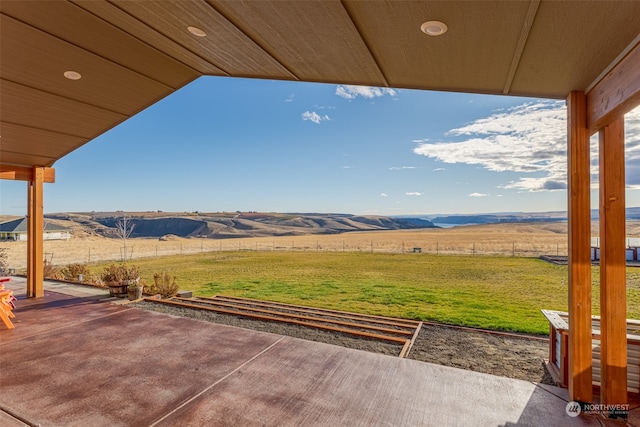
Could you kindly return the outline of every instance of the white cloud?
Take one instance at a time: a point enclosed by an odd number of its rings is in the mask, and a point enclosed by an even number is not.
[[[381,193],[380,196],[381,197],[387,197],[389,196],[385,193]]]
[[[318,124],[322,122],[323,121],[327,121],[331,118],[327,115],[322,116],[314,112],[305,111],[302,115],[302,119],[306,121],[307,120],[311,121],[314,123]]]
[[[395,90],[387,88],[382,88],[365,86],[343,85],[337,86],[335,94],[348,100],[352,100],[360,96],[367,99],[371,99],[388,95],[394,97],[397,93]]]
[[[405,195],[408,196],[421,196],[424,194],[420,192],[406,192]]]
[[[414,152],[447,163],[464,163],[479,166],[488,170],[499,172],[508,171],[520,174],[518,180],[506,183],[501,188],[525,191],[549,191],[566,189],[567,184],[566,169],[567,165],[566,148],[566,109],[563,101],[545,101],[541,100],[494,112],[491,116],[477,120],[462,127],[450,130],[442,141],[433,141],[426,139],[416,139]],[[626,115],[625,133],[626,137],[627,186],[640,188],[640,107]],[[592,160],[597,158],[597,147],[592,147]],[[597,161],[594,161],[594,172],[597,173]]]
[[[437,172],[438,171],[443,171],[447,169],[444,168],[436,168],[431,171]]]
[[[292,102],[294,100],[295,96],[295,94],[291,94],[288,98],[285,99],[285,102]]]
[[[388,169],[393,171],[397,170],[406,170],[417,169],[417,167],[413,166],[402,166],[400,167],[391,167]]]
[[[469,194],[468,198],[469,197],[479,198],[482,197],[486,197],[490,196],[489,194],[481,193],[474,192],[474,193]]]

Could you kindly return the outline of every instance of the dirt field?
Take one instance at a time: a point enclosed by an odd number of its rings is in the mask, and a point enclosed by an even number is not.
[[[537,257],[541,255],[567,255],[567,224],[563,222],[551,223],[496,224],[437,229],[363,232],[354,232],[335,235],[318,235],[229,239],[218,240],[208,239],[185,239],[176,237],[168,241],[144,238],[128,239],[127,244],[127,259],[135,259],[167,255],[196,253],[214,251],[250,250],[271,251],[346,251],[398,253],[411,252],[416,248],[425,253],[454,254],[493,254]],[[72,263],[87,263],[100,261],[121,260],[123,256],[123,244],[120,240],[93,237],[73,238],[68,241],[44,241],[45,258],[55,265],[63,266]],[[0,248],[7,248],[7,265],[19,271],[26,268],[26,242],[6,242],[0,242]],[[627,237],[640,238],[640,221],[629,221],[627,225]],[[594,223],[593,235],[598,236],[597,225]]]
[[[540,383],[553,384],[552,379],[544,368],[543,361],[548,355],[548,343],[544,341],[514,338],[451,328],[443,326],[428,326],[424,325],[407,358],[411,359],[480,372]],[[348,335],[313,329],[297,325],[262,321],[198,310],[142,302],[134,304],[140,308],[154,310],[174,315],[289,336],[393,356],[398,356],[403,346],[381,341],[358,338]]]

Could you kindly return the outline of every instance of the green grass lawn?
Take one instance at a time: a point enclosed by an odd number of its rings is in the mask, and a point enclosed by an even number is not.
[[[190,289],[198,296],[231,295],[380,315],[433,321],[499,330],[548,334],[548,324],[540,309],[567,310],[567,268],[531,258],[416,254],[281,252],[223,252],[183,256],[174,256],[134,261],[141,269],[143,282],[152,283],[153,273],[165,270],[176,276],[181,289]],[[640,269],[628,269],[628,318],[640,318]],[[594,266],[593,299],[594,315],[599,313],[598,268]],[[98,264],[92,269],[98,273],[107,264]]]

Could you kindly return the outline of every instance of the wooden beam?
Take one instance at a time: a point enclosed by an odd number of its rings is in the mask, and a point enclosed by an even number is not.
[[[624,152],[624,117],[620,116],[601,130],[599,136],[600,186],[600,278],[601,344],[601,404],[627,404],[627,396],[626,282],[625,217],[625,175]]]
[[[44,221],[43,196],[44,168],[40,167],[33,167],[32,178],[28,184],[28,210],[27,233],[27,297],[44,297],[44,267],[43,263],[44,259],[43,247]]]
[[[592,134],[598,131],[611,122],[618,116],[622,116],[640,104],[640,44],[638,44],[608,73],[587,93],[587,125]]]
[[[32,168],[17,166],[2,164],[0,164],[0,179],[12,180],[32,181],[34,171]],[[43,173],[43,182],[47,183],[51,183],[55,182],[55,169],[48,167],[42,167]]]
[[[569,257],[568,278],[569,323],[568,358],[568,381],[570,400],[585,403],[593,403],[592,385],[592,362],[591,285],[591,256],[590,167],[590,146],[589,133],[586,123],[586,98],[584,92],[572,92],[567,99],[568,125],[568,216]]]

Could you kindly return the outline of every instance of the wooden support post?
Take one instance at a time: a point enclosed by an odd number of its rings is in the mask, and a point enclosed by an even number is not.
[[[590,185],[590,148],[589,133],[586,122],[586,98],[584,92],[571,92],[567,99],[568,115],[568,222],[569,252],[568,284],[569,318],[568,357],[568,377],[569,399],[584,403],[593,403],[592,385],[592,367],[591,280],[591,261],[590,256],[591,244]]]
[[[626,305],[625,194],[624,135],[624,117],[620,116],[599,131],[600,209],[600,233],[601,243],[600,266],[601,346],[601,404],[627,404],[627,350],[626,327]]]
[[[44,227],[43,198],[44,167],[34,167],[32,177],[28,182],[28,209],[27,234],[28,238],[27,247],[27,297],[44,297],[44,291],[43,241]]]

